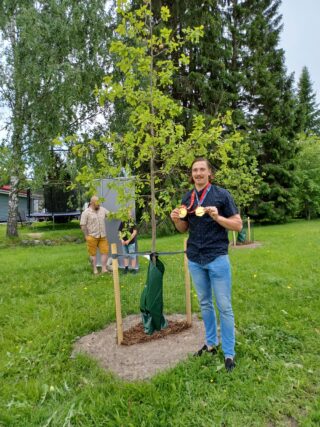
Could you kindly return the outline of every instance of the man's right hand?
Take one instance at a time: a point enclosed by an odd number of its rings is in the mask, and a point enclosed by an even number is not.
[[[171,212],[170,217],[174,223],[176,223],[180,220],[179,213],[179,208],[176,208]]]
[[[170,217],[174,224],[177,230],[182,233],[187,231],[189,226],[188,222],[186,221],[181,220],[181,219],[179,216],[179,208],[176,208],[171,212]]]

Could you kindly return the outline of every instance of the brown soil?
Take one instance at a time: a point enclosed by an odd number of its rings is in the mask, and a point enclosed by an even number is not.
[[[159,372],[175,366],[179,362],[186,359],[203,345],[204,337],[204,332],[203,323],[195,314],[192,319],[192,326],[189,328],[183,315],[176,314],[165,316],[169,323],[169,327],[150,336],[145,334],[142,326],[140,316],[136,315],[129,316],[123,320],[124,336],[124,345],[117,345],[116,340],[116,324],[108,325],[105,329],[80,338],[75,344],[72,356],[73,357],[78,353],[84,353],[89,355],[95,359],[103,368],[116,374],[121,378],[129,381],[147,379]]]
[[[159,339],[169,335],[179,333],[188,328],[192,325],[188,325],[187,321],[176,321],[168,320],[168,326],[160,331],[156,331],[151,335],[147,335],[144,330],[141,320],[137,325],[133,326],[129,329],[123,333],[123,340],[122,345],[132,345]]]

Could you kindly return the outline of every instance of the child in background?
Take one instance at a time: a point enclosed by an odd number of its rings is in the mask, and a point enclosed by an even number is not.
[[[118,231],[119,231],[119,238],[121,242],[123,250],[123,254],[127,256],[124,257],[124,274],[126,274],[130,271],[135,274],[137,272],[136,267],[137,264],[136,259],[136,255],[132,255],[136,250],[136,244],[137,228],[134,220],[132,216],[131,211],[129,214],[130,216],[128,220],[120,223]],[[128,265],[130,260],[130,266]]]

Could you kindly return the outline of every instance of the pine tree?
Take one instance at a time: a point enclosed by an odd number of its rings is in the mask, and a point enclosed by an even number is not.
[[[204,35],[197,45],[188,44],[182,48],[189,59],[189,64],[185,65],[180,64],[179,68],[175,74],[171,92],[174,99],[179,100],[184,110],[184,125],[189,129],[192,117],[197,111],[211,118],[215,117],[220,113],[225,113],[232,105],[237,94],[234,86],[238,80],[232,76],[232,71],[229,65],[231,61],[231,44],[224,34],[224,25],[223,0],[207,0],[200,5],[191,0],[178,0],[174,2],[162,0],[152,2],[156,18],[162,5],[170,6],[171,16],[169,24],[174,33],[181,36],[182,29],[194,25],[202,25],[204,29]],[[178,50],[173,57],[174,64],[179,66],[179,56],[183,52]],[[136,3],[144,3],[141,0]]]
[[[297,149],[295,141],[293,81],[293,76],[287,76],[284,61],[284,52],[279,47],[279,36],[282,28],[281,17],[278,12],[280,0],[262,0],[258,2],[251,0],[241,2],[233,1],[242,7],[241,17],[242,34],[245,35],[241,41],[239,52],[243,73],[241,103],[249,128],[249,136],[252,147],[257,155],[260,173],[263,181],[260,187],[259,195],[253,208],[251,214],[263,222],[283,222],[294,214],[297,200],[294,196],[295,181],[294,176],[294,169],[295,157]]]
[[[297,101],[297,130],[307,134],[311,134],[320,135],[320,110],[318,105],[317,105],[315,92],[313,91],[313,87],[309,72],[307,67],[303,67],[299,80],[298,84]]]
[[[175,75],[172,88],[172,96],[178,100],[184,108],[184,123],[187,128],[194,111],[199,111],[211,117],[232,109],[233,121],[238,127],[248,132],[242,143],[249,142],[252,150],[252,155],[258,157],[260,174],[264,180],[259,189],[262,193],[257,198],[251,213],[261,221],[272,222],[283,221],[294,213],[296,204],[294,193],[294,159],[296,152],[294,114],[293,77],[287,75],[284,63],[284,53],[278,46],[282,26],[279,11],[280,0],[210,0],[202,2],[201,7],[197,3],[190,0],[179,0],[173,2],[171,26],[174,31],[179,33],[182,23],[204,25],[205,32],[203,38],[198,45],[185,49],[190,61],[188,65],[180,67]],[[158,0],[153,3],[160,5],[170,3],[163,0]]]
[[[171,25],[177,31],[181,22],[193,22],[204,25],[205,33],[199,44],[189,51],[190,63],[184,70],[180,68],[174,81],[173,97],[180,100],[187,111],[194,109],[209,115],[218,115],[231,108],[235,125],[248,131],[243,143],[249,142],[252,149],[252,155],[258,157],[260,174],[263,178],[252,214],[261,221],[272,222],[283,221],[294,213],[296,204],[294,193],[294,159],[296,152],[294,118],[293,76],[287,76],[284,62],[284,52],[278,47],[280,33],[282,28],[281,17],[278,12],[280,0],[227,0],[205,1],[200,9],[193,1],[181,0],[174,3]]]
[[[176,120],[183,125],[187,132],[192,131],[192,121],[194,116],[200,113],[206,120],[207,127],[211,120],[224,115],[232,109],[232,118],[236,126],[243,125],[243,114],[238,107],[240,80],[239,73],[233,53],[232,41],[226,33],[226,9],[225,0],[207,0],[203,2],[200,8],[198,3],[191,0],[178,0],[174,2],[167,0],[153,0],[153,7],[155,18],[159,18],[160,8],[167,5],[170,9],[171,16],[168,24],[174,34],[181,37],[183,28],[195,25],[201,25],[204,29],[204,34],[197,44],[188,43],[172,54],[172,59],[177,69],[173,77],[172,85],[167,88],[168,93],[182,106],[182,115]],[[208,155],[216,150],[216,141],[211,141],[208,147]],[[179,60],[180,54],[186,54],[189,60],[188,64],[182,64]],[[143,4],[143,0],[134,0],[134,5]],[[161,24],[155,30],[160,32]]]

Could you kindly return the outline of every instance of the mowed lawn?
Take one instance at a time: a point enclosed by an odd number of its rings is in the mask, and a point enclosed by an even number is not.
[[[233,300],[237,333],[237,368],[229,375],[225,370],[221,353],[215,358],[207,356],[189,359],[147,381],[128,383],[103,370],[92,360],[85,356],[71,357],[73,342],[79,337],[100,329],[115,319],[112,277],[92,277],[84,244],[66,243],[60,245],[27,247],[2,245],[0,250],[1,262],[0,289],[0,426],[24,427],[31,426],[138,426],[158,427],[259,426],[320,426],[320,221],[297,221],[286,225],[255,228],[255,238],[262,245],[254,249],[244,248],[230,250],[233,269]],[[144,284],[147,265],[142,259],[140,274],[121,280],[126,307],[125,312],[138,312],[139,293]],[[183,274],[181,258],[165,256],[167,281],[175,285],[177,275]],[[158,251],[182,250],[183,235],[158,239]],[[183,310],[183,299],[174,302],[175,287],[171,288],[165,305],[169,311]],[[43,226],[43,237],[67,236],[70,231],[59,229],[49,231]],[[150,250],[150,240],[140,239],[139,250]],[[82,235],[74,227],[70,232],[71,236]],[[0,226],[0,240],[4,241],[4,226]],[[163,349],[159,340],[159,353]]]

